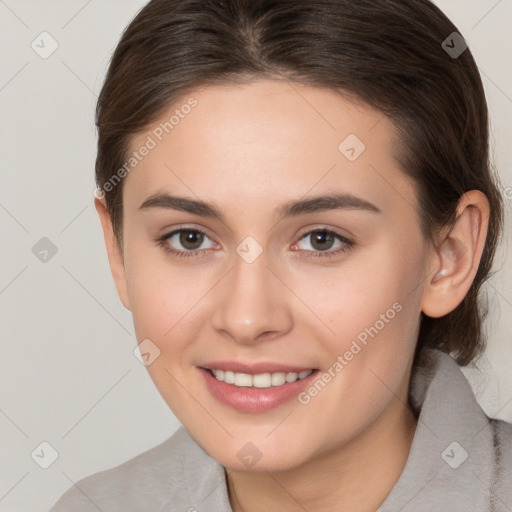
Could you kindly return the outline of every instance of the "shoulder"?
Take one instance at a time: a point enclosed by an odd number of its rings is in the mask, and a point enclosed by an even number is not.
[[[459,366],[451,356],[438,350],[429,350],[419,355],[411,379],[409,396],[411,404],[418,414],[418,424],[405,468],[396,485],[379,511],[401,510],[405,511],[431,510],[434,503],[444,510],[474,512],[488,510],[499,512],[510,512],[512,503],[512,425],[502,420],[487,416],[477,400],[469,382]],[[423,486],[418,493],[418,485]]]
[[[184,428],[180,427],[171,437],[164,442],[116,467],[96,473],[77,482],[61,497],[50,512],[89,512],[101,510],[105,512],[122,510],[126,512],[138,510],[158,510],[170,500],[182,493],[187,493],[186,485],[183,483],[185,459],[191,455],[190,451],[200,455],[201,450],[188,435]]]
[[[491,494],[494,507],[493,510],[499,511],[511,509],[502,507],[508,507],[512,506],[512,425],[504,421],[497,419],[490,419],[490,424],[493,432],[494,460],[492,493]]]
[[[495,443],[494,444],[499,456],[501,452],[512,461],[512,451],[510,450],[512,447],[512,424],[499,419],[494,418],[490,418],[489,420],[493,430],[494,434]]]

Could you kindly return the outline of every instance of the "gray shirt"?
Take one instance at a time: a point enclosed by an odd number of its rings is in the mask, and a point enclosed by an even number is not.
[[[438,350],[424,350],[412,372],[409,396],[411,405],[419,415],[418,424],[404,471],[377,512],[512,512],[512,425],[500,420],[490,419],[479,406],[468,382],[459,367],[450,356]],[[169,439],[157,446],[114,468],[94,474],[81,480],[67,491],[54,506],[52,512],[231,512],[224,469],[222,465],[212,458],[180,427]]]

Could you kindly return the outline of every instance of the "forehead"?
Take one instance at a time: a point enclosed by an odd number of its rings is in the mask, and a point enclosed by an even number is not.
[[[210,199],[229,207],[230,202],[239,209],[241,199],[246,207],[256,204],[261,208],[272,208],[278,202],[330,190],[341,190],[358,195],[385,208],[403,207],[414,203],[414,190],[412,184],[399,168],[393,155],[396,145],[395,126],[382,113],[332,90],[283,81],[262,80],[250,83],[231,85],[211,85],[184,95],[173,103],[159,119],[131,141],[131,152],[146,146],[150,148],[128,175],[124,200],[141,203],[149,195],[162,192],[176,193]]]

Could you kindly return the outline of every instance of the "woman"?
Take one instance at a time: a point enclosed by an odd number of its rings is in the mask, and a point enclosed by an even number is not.
[[[330,511],[505,511],[511,509],[512,426],[484,415],[460,369],[484,350],[479,289],[489,274],[502,223],[502,201],[489,163],[486,101],[475,61],[456,27],[429,0],[250,0],[153,0],[131,21],[115,51],[97,106],[98,143],[96,208],[101,219],[111,269],[121,301],[132,313],[141,356],[156,386],[183,426],[166,442],[116,468],[85,478],[63,496],[52,511]]]

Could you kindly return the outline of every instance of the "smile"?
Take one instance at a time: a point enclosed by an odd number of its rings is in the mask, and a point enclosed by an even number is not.
[[[203,367],[197,368],[207,389],[212,397],[224,405],[244,413],[263,413],[292,401],[317,377],[319,370],[315,369],[294,368],[288,367],[275,368],[275,370],[287,370],[285,371],[264,371],[263,364],[256,370],[261,373],[255,373],[255,365],[251,368],[240,364],[226,364],[224,369]],[[245,370],[245,372],[235,370],[234,366],[238,366],[238,370]],[[233,368],[229,371],[226,366]],[[268,370],[270,365],[265,364]],[[245,373],[252,370],[254,373]]]
[[[215,370],[210,370],[214,376],[218,381],[241,387],[267,388],[272,387],[281,386],[287,383],[291,383],[303,379],[311,374],[313,369],[303,371],[299,373],[295,372],[284,372],[264,373],[252,375],[251,374],[220,370],[213,369]]]

